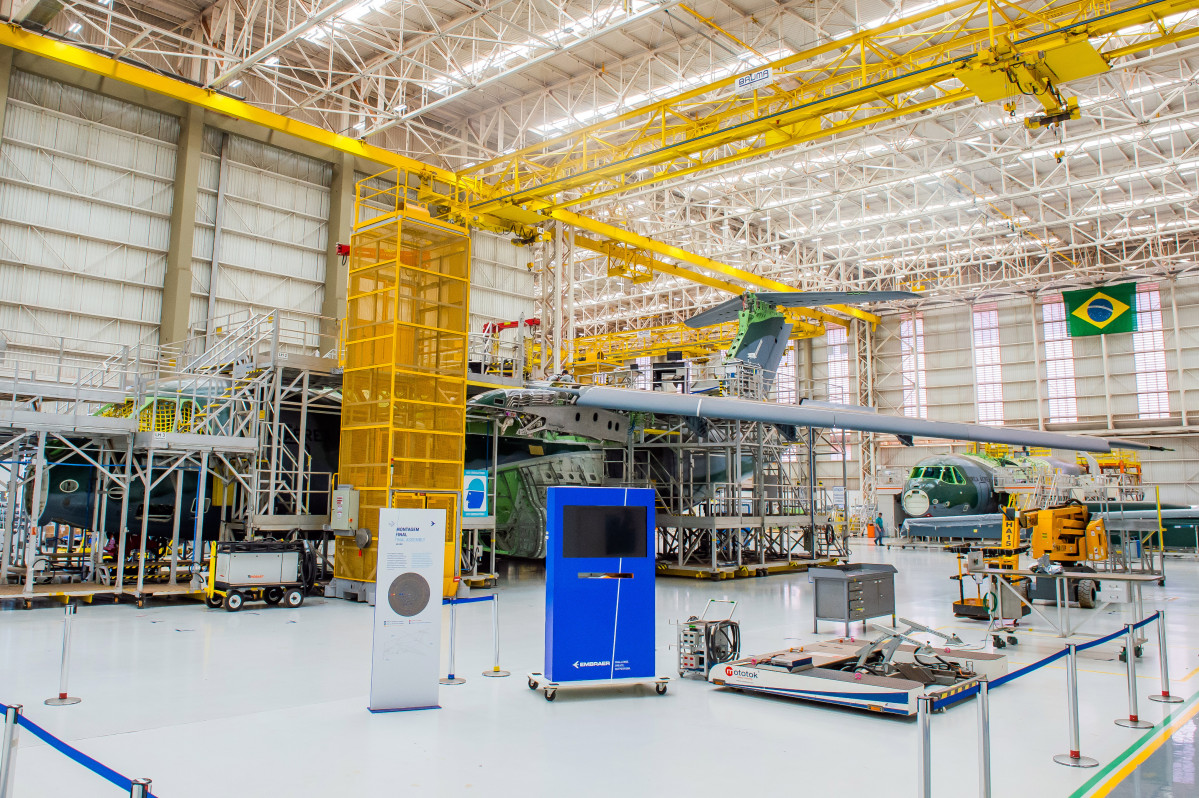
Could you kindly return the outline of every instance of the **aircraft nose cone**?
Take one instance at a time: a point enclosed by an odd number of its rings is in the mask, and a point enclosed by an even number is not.
[[[923,490],[918,488],[914,488],[906,491],[902,499],[902,505],[906,514],[913,517],[919,517],[924,515],[929,511],[931,504],[928,494]]]

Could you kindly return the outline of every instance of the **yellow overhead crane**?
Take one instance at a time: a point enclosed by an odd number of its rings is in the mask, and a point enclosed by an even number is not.
[[[502,215],[523,211],[558,217],[556,211],[743,160],[794,145],[865,127],[974,96],[988,102],[1026,93],[1038,97],[1047,112],[1038,123],[1046,124],[1076,115],[1077,105],[1061,95],[1058,84],[1106,71],[1112,59],[1199,35],[1191,21],[1174,18],[1199,6],[1197,0],[1159,0],[1114,6],[1107,0],[1079,0],[1030,10],[1001,0],[957,0],[808,49],[769,64],[775,83],[746,97],[733,92],[736,74],[462,170],[485,185],[471,209]],[[1099,51],[1121,32],[1143,25],[1138,40]],[[914,29],[920,22],[943,18],[934,29]],[[921,100],[923,90],[938,87],[940,94]]]
[[[1199,8],[1199,0],[1154,0],[1113,5],[1109,0],[1077,0],[1031,10],[1003,0],[956,0],[810,48],[769,64],[775,82],[745,97],[733,92],[736,74],[454,173],[261,109],[239,100],[9,25],[0,27],[0,43],[397,168],[418,191],[418,200],[442,207],[447,220],[509,232],[530,240],[546,220],[557,220],[600,237],[606,247],[638,252],[638,269],[670,274],[739,293],[744,285],[770,290],[792,290],[796,288],[570,211],[574,206],[739,162],[788,147],[896,119],[972,97],[991,102],[1022,94],[1036,96],[1045,111],[1030,124],[1051,124],[1078,116],[1077,101],[1061,94],[1061,83],[1106,71],[1112,60],[1199,35],[1186,12]],[[832,306],[837,312],[874,323],[879,317],[854,307]],[[809,310],[799,313],[812,321],[846,323],[836,315]],[[666,263],[664,257],[698,269]]]
[[[574,338],[574,354],[570,369],[574,377],[623,368],[628,361],[640,357],[662,357],[677,351],[684,360],[712,355],[730,347],[738,330],[738,322],[734,321],[700,329],[691,328],[681,323]],[[798,309],[790,308],[783,311],[792,327],[791,341],[823,335],[826,330],[824,325],[814,323],[797,313]]]

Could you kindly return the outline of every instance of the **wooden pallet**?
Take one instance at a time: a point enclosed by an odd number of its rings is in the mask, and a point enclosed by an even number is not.
[[[193,591],[189,584],[178,584],[174,585],[154,583],[144,584],[141,593],[137,593],[134,586],[125,585],[121,593],[117,593],[114,586],[93,582],[73,582],[67,583],[34,584],[30,595],[25,593],[24,585],[18,584],[0,585],[0,600],[7,599],[22,600],[27,609],[31,607],[33,600],[42,599],[56,600],[65,603],[75,600],[91,603],[98,598],[115,602],[127,599],[135,601],[140,608],[147,598],[170,596],[193,596],[202,599],[203,591]]]

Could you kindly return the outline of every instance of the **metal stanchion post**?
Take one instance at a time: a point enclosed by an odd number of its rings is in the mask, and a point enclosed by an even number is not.
[[[494,651],[494,660],[493,669],[483,671],[482,675],[486,677],[506,677],[510,675],[510,672],[501,669],[500,664],[499,633],[499,609],[498,611],[499,597],[497,594],[492,594],[492,601],[493,647]]]
[[[1156,623],[1159,647],[1159,654],[1161,677],[1161,683],[1160,694],[1153,694],[1149,696],[1150,700],[1163,703],[1181,703],[1184,698],[1170,693],[1164,611],[1158,610],[1156,614]]]
[[[1129,713],[1128,718],[1120,718],[1115,721],[1116,725],[1129,728],[1142,729],[1152,728],[1153,724],[1139,718],[1136,676],[1135,633],[1135,628],[1133,624],[1125,624],[1126,651],[1125,655],[1128,685]]]
[[[81,698],[69,696],[67,690],[67,682],[69,666],[72,621],[77,607],[72,604],[67,604],[65,609],[63,639],[60,672],[59,689],[57,697],[48,699],[43,702],[47,705],[54,706],[71,705],[80,703]]]
[[[931,798],[932,794],[931,781],[931,717],[933,700],[931,696],[917,696],[917,707],[918,723],[920,732],[919,773],[921,798]]]
[[[12,798],[14,791],[16,757],[19,732],[19,718],[22,712],[22,705],[5,706],[5,716],[2,739],[0,739],[0,798]]]
[[[1068,718],[1069,724],[1070,746],[1069,753],[1056,755],[1052,758],[1059,764],[1075,767],[1089,768],[1098,766],[1099,762],[1092,758],[1081,755],[1079,736],[1080,732],[1079,719],[1077,676],[1077,648],[1071,643],[1068,647],[1067,670]]]
[[[141,778],[137,779],[133,779],[131,783],[130,794],[130,798],[149,798],[152,782],[150,779]]]
[[[985,675],[979,677],[977,698],[979,727],[979,792],[980,798],[991,798],[991,767],[990,744],[989,715],[989,681]]]
[[[447,685],[456,685],[465,683],[466,679],[455,676],[456,615],[456,602],[450,599],[450,633],[449,656],[449,664],[447,676],[439,680],[440,684]]]

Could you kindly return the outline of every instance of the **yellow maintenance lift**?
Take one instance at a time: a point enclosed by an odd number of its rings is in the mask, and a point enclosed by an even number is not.
[[[370,595],[376,575],[379,510],[386,507],[444,509],[447,515],[443,596],[453,596],[458,583],[459,497],[462,489],[465,430],[470,242],[467,230],[430,217],[423,205],[412,200],[398,170],[389,170],[357,183],[354,232],[351,238],[345,336],[339,482],[358,490],[358,534],[338,534],[335,551],[333,595]]]

